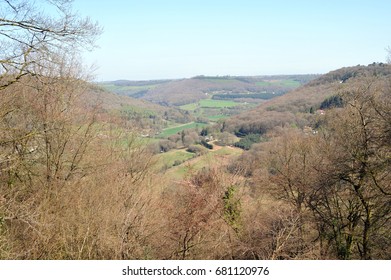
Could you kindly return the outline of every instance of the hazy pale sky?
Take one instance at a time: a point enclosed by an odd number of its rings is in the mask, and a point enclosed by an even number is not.
[[[345,66],[386,61],[386,47],[391,45],[391,1],[387,0],[291,0],[238,0],[234,1],[212,0],[101,0],[74,0],[74,8],[81,16],[88,16],[98,21],[105,31],[98,41],[99,48],[85,55],[86,63],[96,63],[98,69],[96,73],[98,81],[123,79],[136,80],[182,78],[200,75],[257,75],[323,73]]]

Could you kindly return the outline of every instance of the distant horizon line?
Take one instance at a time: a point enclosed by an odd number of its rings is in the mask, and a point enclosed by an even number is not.
[[[319,76],[324,74],[326,73],[309,73],[305,74],[281,74],[249,75],[198,75],[189,77],[167,78],[162,78],[140,79],[133,79],[123,78],[111,80],[107,79],[108,80],[97,81],[97,83],[113,82],[124,81],[140,82],[151,81],[167,81],[182,80],[200,78],[253,78],[271,77],[292,76],[305,76],[312,75]]]
[[[354,67],[361,66],[367,66],[375,64],[391,64],[386,62],[378,61],[379,62],[374,62],[367,64],[361,64],[349,65],[343,66],[320,72],[314,73],[316,72],[300,73],[271,74],[267,74],[241,75],[243,74],[237,75],[228,74],[220,75],[221,74],[213,75],[200,74],[198,75],[181,77],[165,78],[133,78],[129,78],[107,79],[94,79],[94,82],[100,83],[119,81],[146,82],[147,81],[169,81],[178,80],[191,79],[199,77],[211,77],[213,78],[218,77],[222,78],[227,77],[236,77],[240,78],[251,77],[257,77],[257,78],[261,77],[282,76],[293,76],[316,75],[323,75],[328,73],[334,71],[344,68]]]

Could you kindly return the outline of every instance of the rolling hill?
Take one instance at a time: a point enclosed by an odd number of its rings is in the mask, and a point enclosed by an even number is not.
[[[235,99],[240,98],[257,100],[270,99],[270,94],[281,95],[317,77],[317,75],[282,75],[280,76],[233,77],[229,76],[218,77],[198,76],[190,79],[142,81],[130,81],[122,80],[110,82],[106,82],[99,84],[106,89],[119,94],[131,96],[143,99],[164,105],[172,105],[179,106],[200,101],[200,100],[209,98],[220,99]]]
[[[352,67],[345,67],[325,74],[311,81],[306,84],[283,95],[267,101],[252,109],[230,118],[225,121],[223,129],[230,132],[243,135],[255,133],[262,134],[271,129],[277,126],[297,126],[302,128],[310,124],[312,115],[316,114],[322,102],[346,89],[364,79],[373,79],[379,76],[391,76],[391,65],[380,63],[374,63],[367,66],[360,65]]]
[[[138,128],[145,135],[155,134],[159,132],[168,125],[172,123],[187,123],[193,121],[193,117],[184,111],[174,107],[166,107],[149,101],[121,95],[111,92],[99,86],[93,85],[86,93],[84,97],[87,104],[93,104],[97,103],[102,112],[100,115],[109,118],[117,118],[119,122],[128,126],[130,125],[134,128]]]

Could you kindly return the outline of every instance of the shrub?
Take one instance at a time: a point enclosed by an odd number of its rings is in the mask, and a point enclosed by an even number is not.
[[[208,143],[204,140],[203,141],[202,139],[201,144],[208,149],[213,149],[213,145]]]
[[[244,137],[238,142],[233,145],[236,147],[238,147],[245,150],[249,150],[251,148],[252,144],[261,142],[261,138],[260,134],[249,134]]]

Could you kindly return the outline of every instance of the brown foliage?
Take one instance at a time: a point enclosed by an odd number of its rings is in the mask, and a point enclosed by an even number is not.
[[[237,240],[237,234],[232,226],[227,220],[224,213],[224,194],[229,186],[240,186],[241,180],[235,176],[230,176],[221,170],[213,168],[209,170],[203,170],[198,173],[191,176],[180,184],[173,192],[165,195],[166,201],[166,211],[169,216],[166,237],[170,242],[168,250],[172,252],[167,258],[182,259],[210,259],[235,258],[234,254],[235,240]]]

